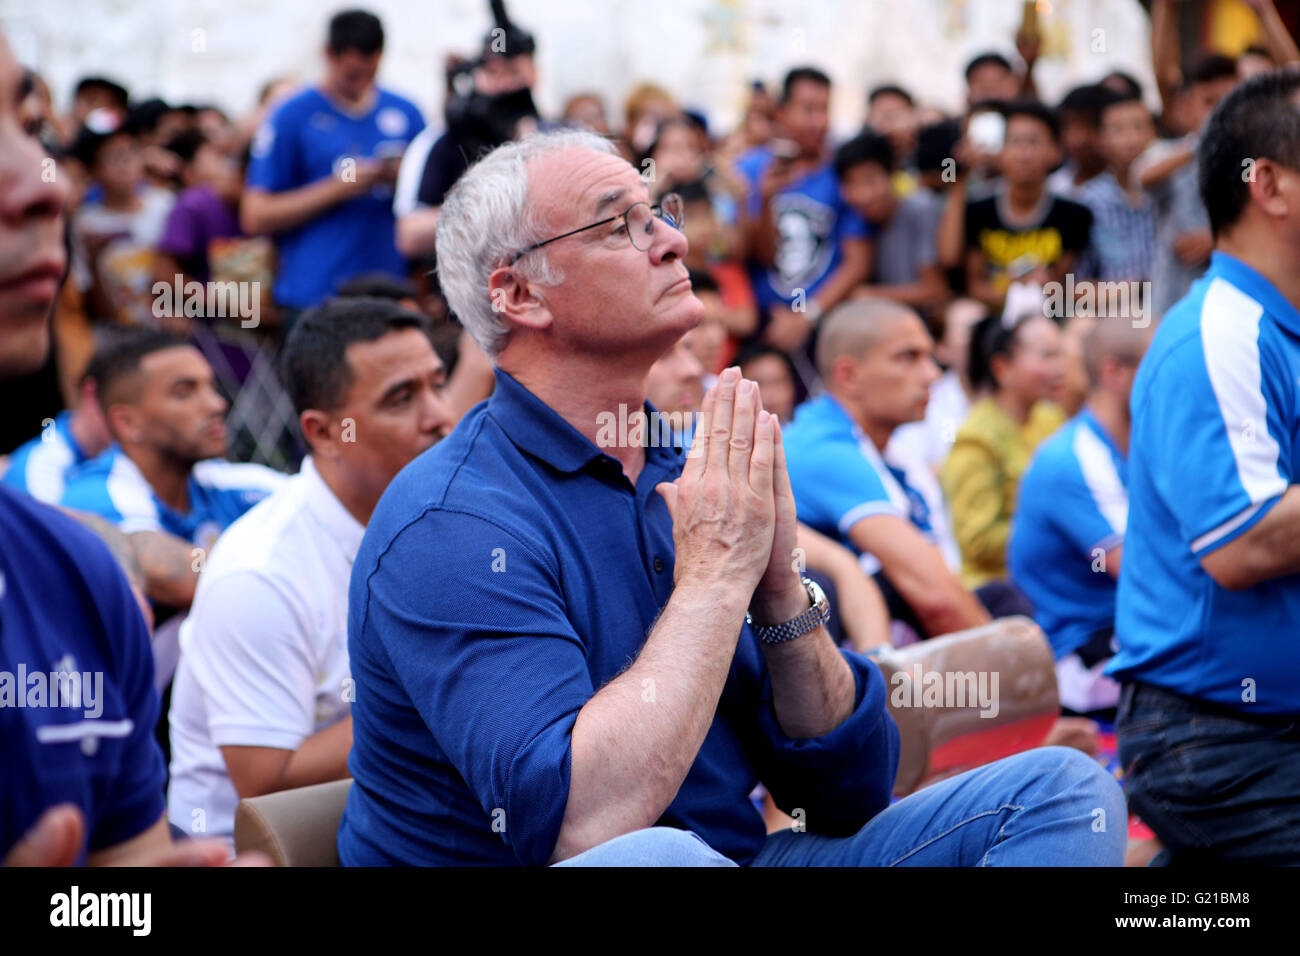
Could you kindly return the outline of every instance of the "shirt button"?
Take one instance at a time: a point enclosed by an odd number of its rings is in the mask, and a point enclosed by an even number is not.
[[[661,557],[655,557],[653,563],[653,568],[656,573],[662,573],[664,570],[664,563]]]

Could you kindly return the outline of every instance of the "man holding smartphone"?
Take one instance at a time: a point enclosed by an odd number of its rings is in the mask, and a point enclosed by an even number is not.
[[[379,272],[405,278],[407,263],[396,247],[392,197],[402,153],[425,124],[413,103],[374,84],[385,37],[380,19],[365,11],[348,9],[334,16],[329,25],[325,81],[288,98],[265,122],[254,139],[240,217],[245,232],[273,235],[281,263],[273,294],[288,320],[332,294],[338,283],[360,273]]]
[[[736,165],[751,187],[746,203],[746,252],[758,305],[770,315],[763,338],[792,355],[807,386],[817,378],[804,349],[819,318],[869,276],[871,255],[870,226],[840,197],[838,182],[827,151],[831,79],[813,67],[791,69],[785,79],[777,113],[779,137],[743,155]]]

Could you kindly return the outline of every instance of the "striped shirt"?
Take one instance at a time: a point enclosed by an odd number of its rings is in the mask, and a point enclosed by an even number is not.
[[[1136,376],[1131,401],[1133,421],[1129,462],[1129,516],[1123,570],[1119,583],[1116,626],[1120,649],[1108,670],[1116,678],[1141,680],[1179,693],[1258,713],[1300,714],[1300,648],[1295,639],[1296,620],[1300,620],[1300,575],[1280,576],[1242,590],[1225,590],[1201,567],[1201,559],[1249,531],[1283,497],[1300,465],[1294,436],[1300,425],[1300,312],[1266,278],[1236,258],[1215,251],[1208,271],[1164,317]]]
[[[10,457],[8,467],[0,481],[12,488],[26,492],[42,502],[55,505],[61,500],[69,473],[88,459],[69,428],[73,412],[65,410],[52,419],[47,419],[40,435],[27,442],[14,451]]]
[[[1108,170],[1079,186],[1074,198],[1089,208],[1093,215],[1093,226],[1090,241],[1090,249],[1096,269],[1096,278],[1106,281],[1150,279],[1154,263],[1156,244],[1156,229],[1154,205],[1144,196],[1140,205],[1134,206],[1114,175]]]
[[[1114,625],[1116,580],[1106,567],[1105,554],[1124,541],[1128,511],[1125,457],[1087,407],[1041,445],[1021,480],[1018,509],[1012,524],[1008,555],[1012,579],[1034,606],[1035,618],[1045,632],[1058,659],[1072,652],[1098,631]]]
[[[165,532],[206,549],[211,547],[220,533],[246,511],[288,480],[288,476],[259,464],[239,464],[213,458],[194,464],[189,481],[190,510],[184,514],[177,512],[159,499],[141,471],[115,444],[101,455],[79,467],[70,477],[61,502],[64,507],[99,515],[129,533],[145,530]]]

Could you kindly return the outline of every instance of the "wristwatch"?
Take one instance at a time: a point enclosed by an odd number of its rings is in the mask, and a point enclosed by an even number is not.
[[[746,612],[746,620],[754,634],[762,643],[771,645],[783,643],[796,639],[814,631],[825,624],[829,620],[830,612],[829,602],[823,590],[815,581],[805,577],[800,580],[808,594],[811,604],[809,608],[790,620],[777,625],[757,625],[750,614]]]

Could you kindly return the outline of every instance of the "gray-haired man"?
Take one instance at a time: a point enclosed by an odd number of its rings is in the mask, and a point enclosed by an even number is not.
[[[356,682],[352,789],[338,840],[344,864],[626,864],[1119,863],[1124,853],[1123,796],[1101,768],[1076,751],[1044,748],[944,782],[889,807],[899,736],[885,709],[885,682],[870,660],[835,648],[824,626],[825,600],[794,571],[795,515],[778,422],[761,407],[756,386],[729,369],[707,397],[692,454],[634,441],[610,444],[600,430],[607,415],[646,411],[644,383],[650,364],[702,318],[682,261],[687,246],[672,199],[653,209],[640,175],[597,136],[566,131],[502,146],[466,173],[447,197],[438,229],[438,261],[448,302],[497,365],[497,392],[463,419],[450,437],[399,474],[376,509],[353,568],[348,649]],[[759,781],[804,826],[769,837],[748,795]],[[1115,822],[1094,833],[1097,807]]]

